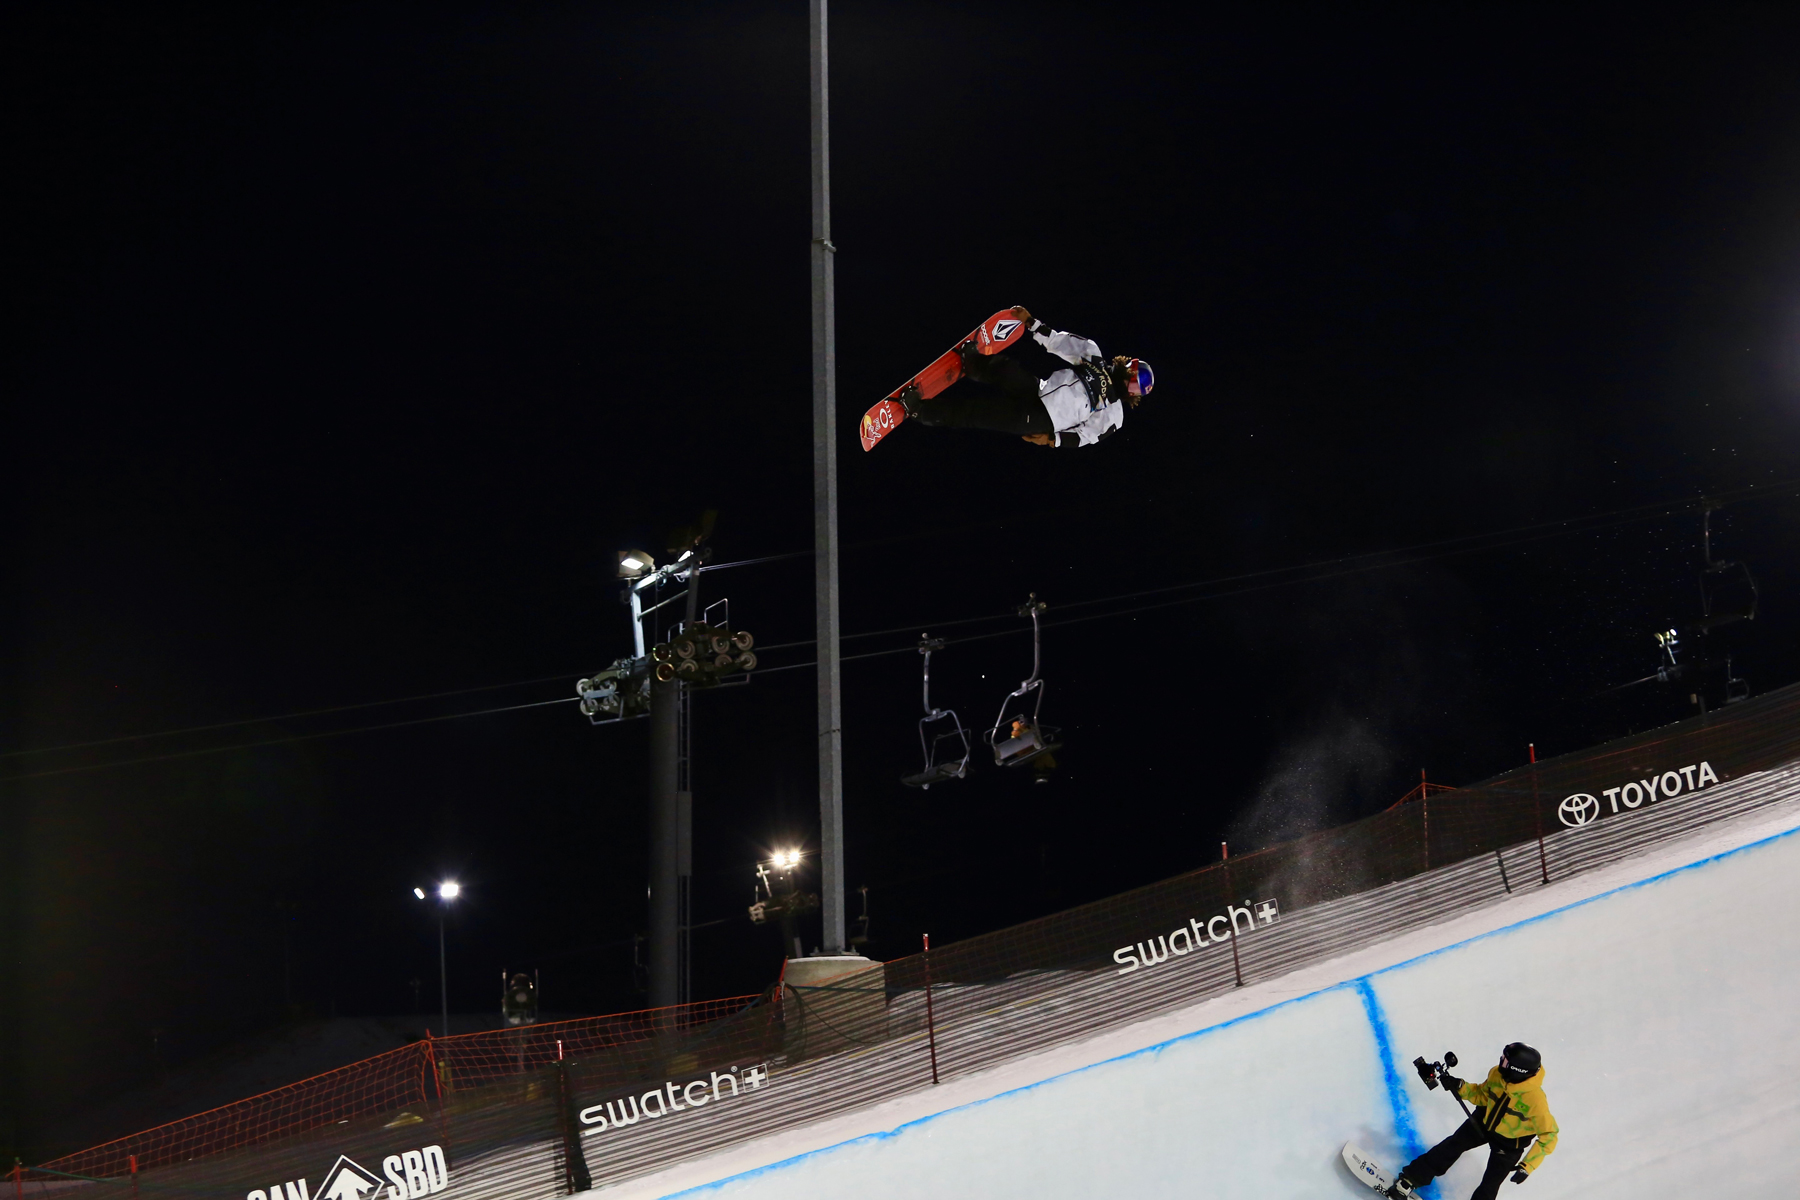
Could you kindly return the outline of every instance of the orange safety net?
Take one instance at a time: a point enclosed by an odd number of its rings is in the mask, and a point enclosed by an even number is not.
[[[42,1173],[87,1178],[115,1178],[411,1108],[427,1109],[439,1105],[450,1094],[522,1076],[568,1059],[631,1058],[633,1049],[660,1037],[686,1033],[762,1002],[762,996],[750,995],[670,1007],[424,1040],[276,1089],[42,1164]]]
[[[35,1178],[81,1177],[117,1180],[91,1194],[138,1186],[136,1172],[161,1170],[164,1188],[236,1196],[306,1172],[327,1138],[332,1152],[376,1154],[409,1124],[431,1125],[430,1138],[458,1163],[518,1146],[550,1147],[555,1161],[530,1187],[575,1192],[593,1184],[583,1134],[604,1132],[601,1117],[664,1093],[673,1112],[679,1096],[737,1091],[725,1073],[797,1063],[907,1038],[987,1018],[1004,1002],[1023,1021],[1091,1023],[1094,1017],[1066,999],[1087,980],[1108,982],[1147,934],[1160,930],[1163,955],[1224,944],[1206,956],[1210,970],[1240,974],[1237,932],[1257,928],[1262,903],[1276,899],[1283,915],[1518,846],[1532,875],[1554,879],[1558,863],[1543,851],[1543,834],[1625,817],[1646,803],[1693,793],[1800,757],[1800,684],[1716,712],[1586,751],[1537,762],[1463,789],[1416,788],[1413,800],[1372,816],[1024,924],[871,967],[817,987],[780,986],[758,996],[431,1040],[45,1164]],[[931,1069],[967,1069],[984,1048],[966,1044]]]

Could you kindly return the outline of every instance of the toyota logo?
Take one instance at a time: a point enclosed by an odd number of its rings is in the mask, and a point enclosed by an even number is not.
[[[1600,803],[1596,796],[1585,793],[1576,793],[1565,798],[1558,807],[1558,817],[1566,827],[1579,827],[1588,823],[1599,814]]]

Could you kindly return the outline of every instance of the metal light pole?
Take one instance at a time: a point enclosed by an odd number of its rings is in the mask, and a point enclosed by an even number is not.
[[[811,45],[811,162],[812,204],[811,277],[813,440],[815,519],[821,890],[823,928],[822,951],[831,956],[846,951],[843,846],[842,744],[840,686],[835,370],[833,247],[830,236],[827,0],[809,0]]]
[[[679,798],[678,794],[680,681],[652,682],[650,711],[651,773],[651,796],[648,897],[649,905],[649,1007],[659,1009],[678,1004],[678,880]]]
[[[441,1036],[449,1036],[448,1021],[447,964],[445,925],[448,905],[460,895],[460,885],[453,881],[443,881],[437,887],[440,964],[440,984],[442,1008]],[[416,898],[423,902],[428,898],[424,888],[414,887],[413,892]]]
[[[443,1037],[448,1035],[447,966],[444,909],[440,906],[439,912],[440,970],[441,999],[442,1003],[442,1022],[441,1029]]]

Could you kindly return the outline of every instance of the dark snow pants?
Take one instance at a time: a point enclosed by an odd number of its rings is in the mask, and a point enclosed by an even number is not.
[[[1048,412],[1039,397],[1038,381],[1026,368],[1005,354],[990,356],[970,355],[965,359],[964,378],[936,397],[913,402],[917,419],[926,425],[960,429],[977,429],[1016,435],[1056,433]]]
[[[1452,1134],[1409,1164],[1403,1170],[1406,1179],[1417,1188],[1447,1171],[1462,1154],[1485,1144],[1489,1146],[1490,1156],[1482,1181],[1471,1195],[1471,1200],[1495,1200],[1500,1185],[1515,1168],[1532,1138],[1515,1139],[1488,1134],[1474,1118],[1470,1118]]]

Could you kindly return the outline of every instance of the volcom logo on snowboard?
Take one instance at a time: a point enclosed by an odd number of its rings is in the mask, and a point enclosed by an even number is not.
[[[1022,322],[1015,320],[1002,320],[994,324],[992,332],[992,340],[997,343],[1006,341],[1019,326]]]

